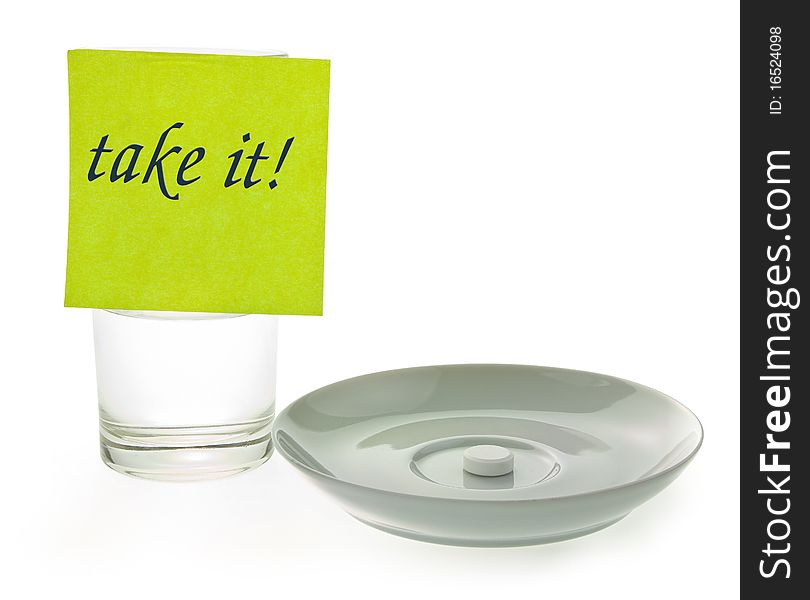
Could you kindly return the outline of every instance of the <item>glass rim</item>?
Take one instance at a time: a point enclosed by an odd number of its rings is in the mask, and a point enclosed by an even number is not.
[[[248,313],[227,313],[205,312],[162,311],[144,310],[102,309],[96,309],[110,313],[125,317],[145,319],[173,321],[214,320],[234,318],[248,316]]]
[[[285,51],[271,49],[263,50],[228,49],[210,48],[167,47],[146,47],[134,46],[132,47],[101,47],[96,49],[103,50],[133,52],[142,52],[167,53],[220,55],[237,56],[278,57],[289,57]]]

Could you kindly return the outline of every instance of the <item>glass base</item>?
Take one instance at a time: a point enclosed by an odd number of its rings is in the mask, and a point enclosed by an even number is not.
[[[254,468],[265,462],[272,454],[271,424],[272,416],[255,422],[203,427],[167,427],[157,428],[125,426],[104,420],[100,420],[100,436],[101,456],[104,463],[115,471],[140,478],[169,481],[189,481],[222,478]]]

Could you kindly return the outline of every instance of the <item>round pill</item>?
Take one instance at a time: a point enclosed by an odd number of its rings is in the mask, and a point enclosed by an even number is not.
[[[478,445],[465,449],[463,456],[463,467],[465,471],[476,475],[489,477],[505,475],[511,473],[514,468],[514,455],[509,449],[495,445]]]

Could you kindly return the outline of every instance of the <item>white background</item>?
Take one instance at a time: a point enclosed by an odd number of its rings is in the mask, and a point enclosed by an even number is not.
[[[736,598],[738,585],[738,118],[738,5],[733,2],[367,2],[80,2],[6,2],[0,26],[3,73],[0,213],[2,399],[2,579],[4,597],[48,596],[217,598],[329,596],[411,598],[447,594],[460,597],[643,598]],[[539,547],[494,550],[445,547],[396,538],[358,524],[308,484],[278,454],[256,472],[202,484],[168,484],[129,479],[104,467],[99,459],[90,312],[62,307],[67,222],[67,48],[157,46],[284,49],[292,56],[332,58],[325,301],[324,318],[287,317],[281,321],[278,408],[319,386],[364,372],[429,363],[506,362],[562,366],[614,374],[661,389],[694,409],[706,428],[706,443],[694,462],[671,487],[613,527],[579,540]]]

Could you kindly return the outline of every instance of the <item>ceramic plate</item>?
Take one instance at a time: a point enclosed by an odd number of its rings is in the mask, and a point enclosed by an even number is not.
[[[367,375],[335,383],[300,398],[276,417],[273,434],[277,449],[294,466],[356,518],[372,526],[402,536],[439,543],[480,546],[507,546],[546,543],[586,535],[616,522],[671,483],[692,459],[702,443],[702,427],[694,414],[673,399],[646,386],[601,374],[554,368],[511,365],[450,365],[405,369]]]

